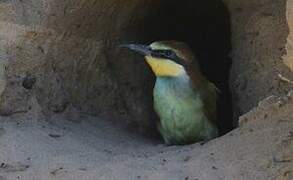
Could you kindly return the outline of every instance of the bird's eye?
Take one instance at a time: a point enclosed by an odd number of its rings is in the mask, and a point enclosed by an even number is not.
[[[168,57],[172,55],[174,53],[172,51],[168,50],[164,51],[162,51],[161,54]]]
[[[161,57],[170,57],[174,54],[173,51],[169,50],[159,50],[154,53]]]
[[[152,55],[155,57],[163,58],[174,59],[172,58],[176,57],[176,55],[173,51],[169,50],[156,50],[152,52]]]

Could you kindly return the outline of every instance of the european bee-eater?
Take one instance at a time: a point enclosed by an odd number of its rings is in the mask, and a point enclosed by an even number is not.
[[[198,63],[194,55],[189,47],[185,43],[173,41],[159,41],[149,45],[133,44],[122,45],[145,56],[146,61],[156,76],[156,80],[153,92],[154,104],[154,108],[160,119],[158,124],[158,128],[166,144],[171,145],[181,145],[188,144],[200,141],[206,141],[216,137],[218,134],[218,129],[215,122],[217,114],[216,100],[217,98],[217,90],[216,86],[205,78],[200,71]]]

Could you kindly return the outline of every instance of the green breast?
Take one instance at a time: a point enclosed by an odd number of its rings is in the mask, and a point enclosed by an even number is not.
[[[154,90],[154,107],[156,111],[160,118],[159,130],[163,137],[166,143],[171,144],[185,144],[192,143],[198,141],[210,139],[217,136],[217,128],[208,120],[208,116],[205,112],[204,105],[205,102],[201,96],[201,93],[197,92],[192,87],[189,79],[187,75],[183,75],[175,78],[173,77],[159,77],[157,78]]]

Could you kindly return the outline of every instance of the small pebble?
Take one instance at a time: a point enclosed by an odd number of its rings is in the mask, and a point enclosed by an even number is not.
[[[192,158],[190,156],[186,156],[183,160],[186,162],[190,160]]]
[[[61,136],[62,135],[54,134],[49,134],[50,137],[55,138],[60,138]]]

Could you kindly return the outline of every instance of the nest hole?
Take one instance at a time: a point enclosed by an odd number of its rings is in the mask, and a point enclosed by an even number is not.
[[[233,116],[232,97],[229,84],[229,78],[232,61],[229,57],[229,53],[231,49],[231,28],[229,11],[223,2],[219,0],[202,0],[198,1],[188,0],[183,3],[179,3],[176,0],[162,1],[159,8],[150,12],[145,22],[141,25],[142,29],[137,30],[137,33],[144,37],[143,42],[151,42],[161,40],[174,40],[186,42],[194,51],[199,61],[201,68],[203,74],[219,88],[220,92],[218,98],[218,118],[220,133],[222,135],[232,130],[234,126]]]

